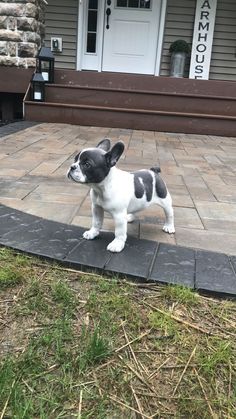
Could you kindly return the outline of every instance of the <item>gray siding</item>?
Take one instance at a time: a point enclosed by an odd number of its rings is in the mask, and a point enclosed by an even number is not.
[[[78,14],[78,0],[56,0],[49,0],[46,9],[45,23],[46,29],[45,46],[50,47],[50,43],[51,37],[62,37],[63,47],[62,53],[55,54],[55,64],[56,68],[76,69],[77,43],[77,36]]]
[[[210,79],[232,80],[236,81],[236,55],[235,57],[236,49],[236,0],[218,0],[217,7],[215,28],[210,71]]]
[[[216,18],[210,73],[210,79],[229,80],[236,80],[236,0],[218,0]],[[50,39],[54,36],[62,37],[63,41],[63,52],[55,55],[56,68],[76,69],[77,43],[78,7],[78,0],[49,0],[46,9],[46,32],[45,45],[50,47]],[[165,76],[169,76],[170,59],[169,47],[172,42],[177,39],[185,39],[191,46],[193,33],[196,0],[167,0],[167,7],[160,75]],[[186,75],[188,78],[189,61],[186,67]]]
[[[194,17],[195,13],[196,1],[194,0],[168,0],[167,4],[166,19],[164,34],[163,45],[162,57],[161,62],[161,67],[160,76],[169,76],[170,60],[169,45],[174,41],[178,39],[184,39],[191,47],[194,25]],[[189,63],[187,63],[186,69],[188,70]]]
[[[236,80],[236,59],[235,55],[236,51],[236,0],[218,0],[212,54],[209,78],[221,80]],[[164,35],[160,75],[165,76],[169,76],[170,58],[169,47],[172,42],[177,39],[185,39],[191,46],[194,27],[195,10],[196,6],[196,0],[168,0],[167,5],[166,19]],[[188,78],[189,66],[189,61],[186,67],[186,75]]]

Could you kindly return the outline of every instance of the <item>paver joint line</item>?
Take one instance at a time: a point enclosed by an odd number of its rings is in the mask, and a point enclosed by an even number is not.
[[[150,277],[152,273],[155,261],[157,257],[158,252],[160,247],[160,243],[157,243],[157,245],[154,256],[153,257],[152,261],[149,268],[147,278],[148,282],[150,279]]]

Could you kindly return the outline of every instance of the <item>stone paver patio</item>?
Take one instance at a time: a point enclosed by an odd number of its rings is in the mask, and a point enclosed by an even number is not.
[[[128,234],[137,238],[146,239],[169,244],[224,253],[230,255],[236,255],[236,138],[182,134],[77,126],[62,124],[32,124],[22,122],[0,127],[0,203],[19,210],[51,220],[88,228],[91,222],[90,209],[90,201],[87,187],[67,181],[66,174],[75,154],[84,147],[93,146],[104,137],[108,137],[113,141],[122,140],[127,148],[118,165],[125,170],[132,170],[160,165],[163,177],[172,195],[175,213],[176,235],[168,235],[162,231],[164,216],[161,208],[154,206],[140,213],[139,219],[129,225]],[[103,229],[113,231],[113,222],[107,214]]]

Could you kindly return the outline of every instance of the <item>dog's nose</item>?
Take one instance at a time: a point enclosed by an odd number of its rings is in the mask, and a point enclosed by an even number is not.
[[[72,164],[70,170],[73,171],[76,169],[76,164]]]

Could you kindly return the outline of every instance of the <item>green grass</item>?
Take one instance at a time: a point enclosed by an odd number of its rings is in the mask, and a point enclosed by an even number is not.
[[[179,285],[169,285],[169,284],[164,287],[162,287],[161,292],[161,296],[165,299],[171,302],[176,302],[181,304],[190,305],[194,305],[198,303],[198,294],[190,288]]]
[[[218,371],[223,369],[223,367],[228,368],[228,365],[234,362],[234,354],[231,342],[215,338],[209,338],[207,341],[206,349],[202,347],[202,351],[198,353],[198,361],[201,366],[201,369],[207,377],[217,374]]]
[[[235,322],[236,302],[205,298],[187,288],[176,286],[148,286],[144,288],[115,279],[110,279],[95,275],[83,274],[45,263],[40,260],[0,248],[0,272],[5,272],[4,280],[0,281],[0,417],[23,419],[79,418],[84,419],[94,418],[99,419],[143,417],[172,418],[229,418],[236,418],[236,343]]]
[[[85,370],[90,366],[98,364],[105,360],[109,355],[111,351],[110,345],[109,341],[105,335],[105,333],[100,330],[98,326],[95,326],[95,329],[93,331],[89,331],[85,326],[82,330],[81,343],[79,350],[79,354],[76,359],[76,364],[78,367],[80,372]]]
[[[12,259],[12,252],[11,250],[7,248],[1,247],[0,250],[0,259],[1,263],[3,261],[11,261]]]
[[[171,317],[170,313],[164,313],[164,314],[157,312],[152,312],[148,315],[149,319],[150,326],[158,332],[164,333],[165,337],[167,335],[171,337],[172,337],[177,334],[178,330],[178,326],[174,320]]]
[[[21,283],[22,283],[23,279],[23,277],[21,273],[16,269],[13,268],[15,267],[9,267],[8,266],[0,268],[0,288],[1,290],[12,287]]]

